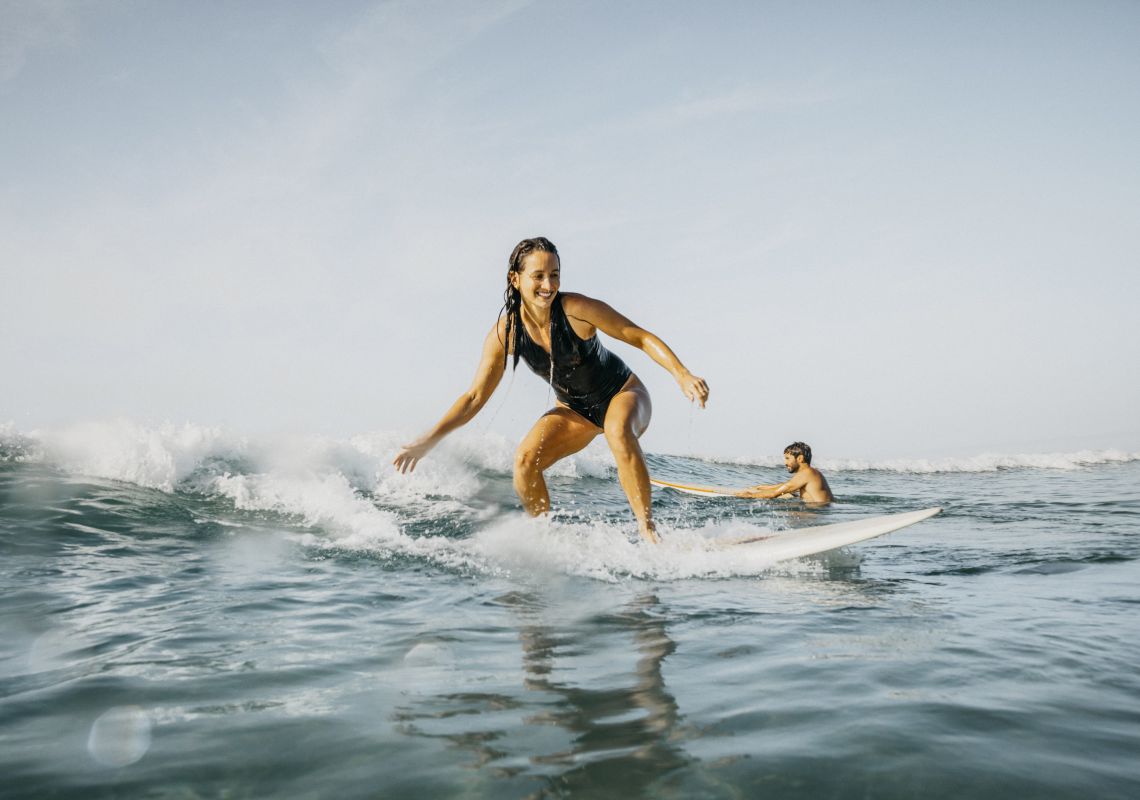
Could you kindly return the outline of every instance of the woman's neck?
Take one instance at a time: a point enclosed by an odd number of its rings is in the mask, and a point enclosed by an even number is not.
[[[521,313],[531,324],[544,329],[549,325],[551,318],[551,307],[534,307],[524,302],[521,306]]]

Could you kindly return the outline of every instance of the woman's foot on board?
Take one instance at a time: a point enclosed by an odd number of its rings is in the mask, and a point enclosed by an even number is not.
[[[653,544],[659,544],[662,540],[656,531],[656,527],[652,521],[639,522],[639,531],[641,538]]]

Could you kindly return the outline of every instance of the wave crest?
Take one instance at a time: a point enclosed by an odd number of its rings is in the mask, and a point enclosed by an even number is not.
[[[858,472],[877,471],[907,474],[960,473],[981,473],[1020,469],[1073,470],[1108,464],[1120,464],[1140,461],[1140,453],[1112,449],[1108,450],[1085,450],[1069,453],[983,454],[975,456],[961,457],[874,460],[849,458],[816,458],[812,464],[825,472]],[[772,456],[759,459],[743,457],[730,460],[711,458],[701,460],[728,465],[773,468],[783,468],[783,457]]]

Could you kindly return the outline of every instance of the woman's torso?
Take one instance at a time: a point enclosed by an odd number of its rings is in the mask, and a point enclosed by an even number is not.
[[[574,410],[583,413],[609,401],[625,384],[632,372],[622,360],[602,345],[596,332],[584,340],[574,329],[564,310],[561,293],[556,295],[552,303],[549,334],[553,365],[552,369],[550,355],[527,331],[525,324],[519,324],[516,342],[517,351],[533,372],[550,383],[558,399]]]

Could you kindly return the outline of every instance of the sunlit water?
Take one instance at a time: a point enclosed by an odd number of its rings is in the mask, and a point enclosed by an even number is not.
[[[603,447],[593,448],[555,469],[550,481],[557,512],[550,521],[522,519],[510,483],[511,444],[489,437],[457,438],[407,478],[387,467],[397,438],[378,434],[342,442],[307,439],[256,441],[193,427],[151,429],[120,423],[31,435],[0,428],[0,795],[7,797],[280,797],[1135,798],[1140,787],[1140,459],[1125,453],[985,457],[942,462],[822,463],[841,502],[821,512],[792,503],[654,495],[664,546],[642,546]],[[714,543],[724,537],[934,506],[947,508],[939,517],[881,539],[825,555],[774,565]],[[780,479],[776,459],[733,463],[653,455],[651,469],[662,477],[731,485]]]

